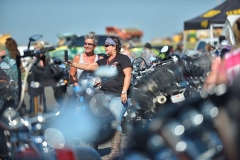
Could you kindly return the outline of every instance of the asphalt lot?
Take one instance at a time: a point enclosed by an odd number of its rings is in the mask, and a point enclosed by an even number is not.
[[[46,100],[47,110],[49,111],[57,109],[59,106],[59,105],[55,99],[53,93],[53,89],[50,87],[45,87],[45,92]],[[102,156],[110,152],[111,142],[109,141],[103,144],[99,145],[98,150],[99,154]],[[129,147],[126,145],[130,143],[128,142],[131,141],[131,144],[134,144],[134,140],[129,137],[125,134],[123,134],[122,141],[122,147],[123,149]],[[24,101],[26,105],[26,108],[29,109],[29,96],[27,92],[26,92],[24,97]],[[83,143],[80,145],[84,146],[88,145]]]

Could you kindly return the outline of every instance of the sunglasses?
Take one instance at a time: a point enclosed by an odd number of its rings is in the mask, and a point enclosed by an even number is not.
[[[84,45],[89,46],[94,46],[96,44],[88,43],[84,43]]]
[[[113,45],[105,44],[105,46],[106,48],[110,46],[115,46]]]

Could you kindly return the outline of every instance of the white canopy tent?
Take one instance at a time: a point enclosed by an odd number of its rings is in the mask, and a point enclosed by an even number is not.
[[[232,15],[228,16],[225,23],[223,28],[221,36],[222,35],[224,35],[228,41],[230,45],[234,46],[236,44],[234,35],[232,29],[232,27],[235,22],[239,17],[240,19],[240,15]]]

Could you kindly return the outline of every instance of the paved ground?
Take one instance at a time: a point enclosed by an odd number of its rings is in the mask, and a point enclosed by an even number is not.
[[[51,87],[46,87],[45,90],[46,100],[47,108],[49,111],[52,110],[56,109],[59,105],[55,99],[53,95],[53,91]],[[99,148],[98,153],[99,151],[100,155],[104,155],[110,152],[111,143],[109,140],[109,142],[102,144],[97,148]],[[127,146],[127,144],[130,140],[132,145],[133,143],[134,145],[134,140],[133,140],[130,138],[125,134],[123,134],[122,143],[122,148],[126,148]],[[24,99],[24,101],[26,105],[27,109],[29,109],[29,98],[28,93],[26,93]],[[83,143],[82,145],[84,145]]]
[[[46,97],[47,109],[50,110],[56,109],[59,105],[55,99],[53,95],[53,91],[51,87],[45,87],[45,93]],[[27,92],[26,92],[24,97],[24,101],[27,107],[28,110],[29,108],[29,96]]]

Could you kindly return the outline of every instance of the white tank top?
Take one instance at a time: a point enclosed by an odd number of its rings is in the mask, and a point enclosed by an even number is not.
[[[81,75],[81,73],[84,71],[81,69],[77,69],[76,79],[77,78],[78,80]],[[86,64],[83,60],[83,54],[80,54],[80,58],[79,63],[83,63]],[[98,55],[96,55],[94,62],[95,62],[99,59]]]

